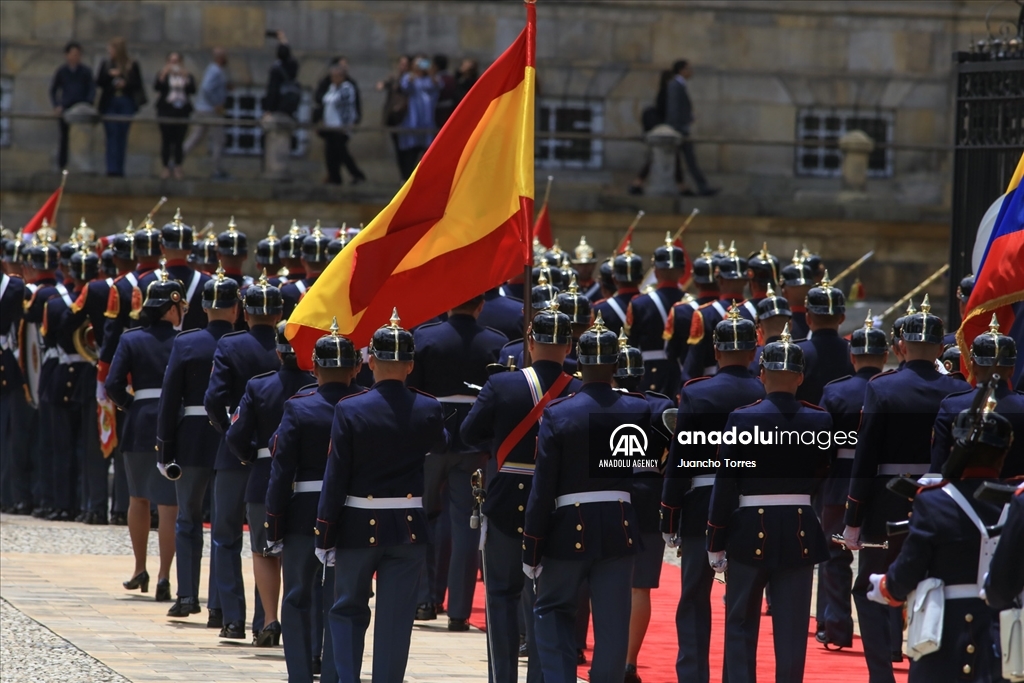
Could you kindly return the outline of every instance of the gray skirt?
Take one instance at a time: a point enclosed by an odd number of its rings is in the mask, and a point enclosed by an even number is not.
[[[125,452],[124,457],[125,470],[128,482],[129,496],[146,499],[158,505],[177,506],[177,501],[174,483],[163,476],[156,467],[157,461],[157,454],[155,450],[150,452]]]

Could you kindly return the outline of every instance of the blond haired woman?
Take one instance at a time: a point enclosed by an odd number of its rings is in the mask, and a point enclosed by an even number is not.
[[[101,64],[97,73],[96,82],[101,91],[98,110],[103,116],[133,116],[146,101],[145,93],[138,63],[130,58],[127,51],[126,42],[123,38],[118,37],[111,40],[107,46],[108,56]],[[106,167],[108,176],[123,177],[128,135],[130,125],[130,121],[104,121],[106,140]]]

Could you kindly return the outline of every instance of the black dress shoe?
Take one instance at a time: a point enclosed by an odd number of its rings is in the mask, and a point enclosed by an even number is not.
[[[33,507],[30,503],[22,502],[15,505],[11,512],[12,514],[19,515],[31,515],[33,511]]]
[[[155,513],[151,513],[151,523],[150,530],[157,530],[159,527],[159,516]]]
[[[274,621],[262,629],[256,637],[254,645],[257,647],[269,647],[279,645],[281,634],[281,626],[278,621]]]
[[[436,620],[437,614],[435,606],[431,604],[427,603],[418,606],[416,611],[415,620],[421,621]]]
[[[461,619],[449,618],[448,625],[448,631],[461,632],[469,631],[470,627],[468,623],[465,619]]]
[[[159,579],[157,584],[155,596],[155,601],[160,602],[172,601],[171,590],[169,579]]]
[[[127,518],[126,513],[122,512],[111,512],[109,520],[109,525],[123,526],[127,526]]]
[[[141,593],[147,593],[149,588],[150,576],[148,575],[148,571],[145,570],[128,581],[123,582],[123,587],[127,590],[141,589]]]
[[[223,617],[222,610],[218,608],[208,608],[208,613],[207,628],[223,628]]]
[[[166,616],[181,618],[186,617],[192,614],[198,614],[201,610],[197,599],[192,597],[179,597],[168,611]]]
[[[108,521],[107,514],[104,512],[90,512],[85,522],[88,525],[107,525]]]
[[[314,657],[312,660],[312,673],[316,676],[321,675],[322,669],[322,661],[320,657]]]
[[[222,628],[219,635],[220,638],[245,640],[246,636],[246,631],[244,621],[237,621],[225,624]]]
[[[444,607],[443,603],[438,603],[434,605],[434,606],[436,614],[441,615],[441,614],[445,614],[446,611]]]
[[[891,654],[891,661],[894,663],[899,663],[903,661],[903,653],[900,651],[892,651]]]
[[[32,517],[39,519],[46,519],[54,510],[51,508],[36,508],[31,514]]]
[[[637,669],[635,664],[627,664],[626,667],[624,677],[624,683],[642,683],[642,679],[637,675]]]
[[[69,510],[55,509],[45,518],[49,521],[71,521],[75,518],[73,513]]]

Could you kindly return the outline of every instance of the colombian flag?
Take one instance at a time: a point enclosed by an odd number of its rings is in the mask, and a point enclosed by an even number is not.
[[[25,225],[22,230],[23,235],[27,237],[45,225],[54,226],[57,208],[60,202],[64,186],[63,182],[60,187],[51,195],[39,210]]]
[[[1015,319],[1013,303],[1024,301],[1024,189],[1021,185],[1024,174],[1024,155],[1023,153],[1009,184],[977,273],[975,285],[967,304],[965,316],[956,336],[957,343],[961,350],[963,370],[970,380],[969,350],[974,338],[985,331],[993,313],[997,316],[1001,331],[1008,335]]]
[[[329,330],[333,316],[337,317],[340,332],[358,346],[366,346],[374,331],[387,322],[395,306],[406,328],[417,325],[519,274],[530,260],[534,185],[535,6],[528,3],[526,27],[512,45],[486,70],[455,110],[424,155],[413,174],[386,208],[339,253],[301,300],[288,321],[287,332],[301,365],[310,366],[314,342]]]

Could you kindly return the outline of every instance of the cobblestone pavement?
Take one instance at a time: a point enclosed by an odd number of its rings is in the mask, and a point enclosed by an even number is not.
[[[205,597],[203,612],[188,619],[169,619],[165,615],[170,603],[154,603],[153,593],[126,592],[120,585],[132,569],[126,528],[39,521],[25,517],[2,515],[0,519],[0,598],[4,599],[2,618],[2,680],[50,683],[105,682],[209,681],[218,683],[283,681],[287,678],[282,648],[255,649],[244,641],[220,641],[215,630],[206,628]],[[410,683],[450,683],[455,680],[486,682],[487,674],[485,635],[477,629],[464,633],[448,633],[445,618],[415,625],[406,680]],[[362,679],[370,679],[373,624],[368,634]],[[242,562],[247,592],[251,596],[253,583],[250,562]],[[151,535],[151,575],[156,567],[155,533]],[[208,559],[203,562],[203,592],[205,593]]]

